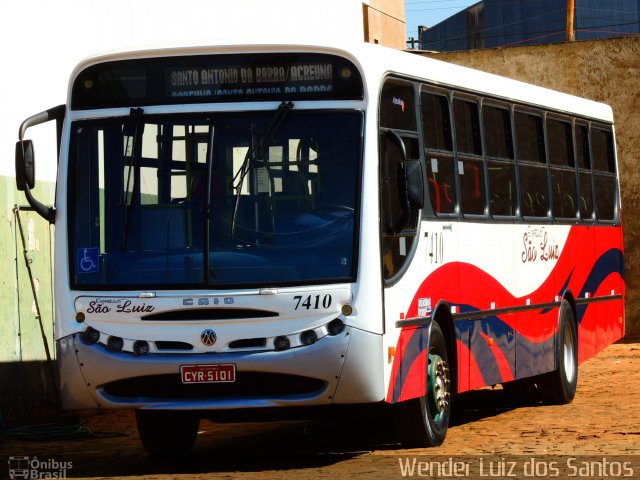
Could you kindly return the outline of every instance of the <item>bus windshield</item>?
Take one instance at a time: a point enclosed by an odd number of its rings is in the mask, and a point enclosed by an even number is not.
[[[363,116],[359,111],[277,111],[188,115],[148,115],[135,108],[130,116],[73,122],[71,132],[69,191],[69,224],[70,266],[73,287],[80,289],[173,288],[222,288],[354,281]]]

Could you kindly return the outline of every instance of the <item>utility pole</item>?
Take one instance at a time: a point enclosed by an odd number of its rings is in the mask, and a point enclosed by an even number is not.
[[[567,0],[567,11],[566,28],[566,32],[565,41],[570,42],[575,42],[575,29],[574,25],[575,11],[575,0]]]

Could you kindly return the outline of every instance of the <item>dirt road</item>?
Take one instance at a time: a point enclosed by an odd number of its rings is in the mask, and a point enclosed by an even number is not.
[[[87,416],[87,426],[95,432],[119,432],[121,436],[70,441],[40,442],[0,438],[0,478],[15,477],[20,457],[24,468],[26,456],[42,479],[54,473],[63,474],[68,478],[161,479],[198,480],[208,478],[241,479],[397,479],[408,477],[478,478],[534,478],[561,477],[571,474],[580,478],[640,477],[640,343],[611,345],[581,366],[578,391],[572,404],[563,406],[517,406],[500,388],[475,391],[461,396],[445,443],[441,448],[424,450],[403,450],[395,443],[392,426],[377,418],[314,422],[284,422],[260,424],[214,424],[204,420],[193,453],[185,458],[159,461],[148,457],[140,444],[131,411]]]

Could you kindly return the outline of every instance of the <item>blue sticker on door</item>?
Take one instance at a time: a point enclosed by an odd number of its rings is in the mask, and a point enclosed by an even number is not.
[[[99,269],[99,247],[89,247],[87,248],[81,248],[77,250],[76,261],[76,270],[78,274],[98,273]]]

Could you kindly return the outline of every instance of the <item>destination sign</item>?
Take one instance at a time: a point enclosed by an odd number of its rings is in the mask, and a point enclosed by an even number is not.
[[[333,64],[329,62],[323,63],[308,63],[291,65],[276,64],[247,66],[233,66],[222,68],[208,67],[168,70],[166,79],[168,92],[173,97],[192,97],[257,96],[277,94],[302,94],[327,93],[332,92],[334,83]],[[340,74],[348,76],[352,75],[352,71],[346,67]]]
[[[208,103],[242,101],[283,100],[358,100],[363,98],[363,89],[360,74],[352,63],[338,56],[323,54],[291,54],[276,53],[272,54],[226,55],[171,57],[109,62],[92,66],[79,74],[74,83],[72,95],[72,109],[87,109],[117,107],[131,107],[158,104]]]

